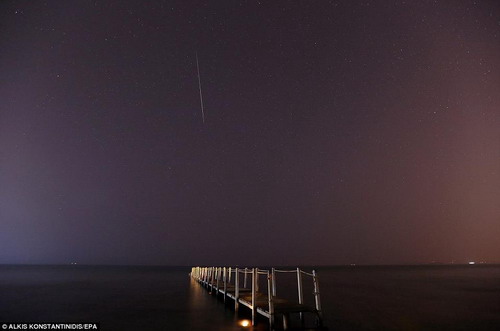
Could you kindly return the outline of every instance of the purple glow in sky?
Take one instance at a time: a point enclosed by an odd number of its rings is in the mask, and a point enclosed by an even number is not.
[[[500,263],[500,4],[496,1],[265,1],[5,1],[0,3],[0,263],[179,264],[373,264],[487,261]],[[198,53],[203,89],[205,124],[201,118],[196,59]]]

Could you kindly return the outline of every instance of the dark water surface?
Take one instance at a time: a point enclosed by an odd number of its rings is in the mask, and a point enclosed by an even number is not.
[[[208,295],[206,291],[188,277],[189,268],[155,267],[65,266],[5,266],[0,266],[0,321],[25,322],[100,322],[102,330],[242,330],[237,321],[247,316],[243,310],[239,317],[229,308],[225,308],[223,303]],[[470,266],[343,267],[319,268],[322,302],[326,323],[331,330],[500,330],[500,266]],[[278,274],[277,279],[278,296],[294,298],[296,294],[294,274]],[[311,281],[304,277],[304,290],[306,303],[313,303]],[[263,320],[260,329],[267,324]]]

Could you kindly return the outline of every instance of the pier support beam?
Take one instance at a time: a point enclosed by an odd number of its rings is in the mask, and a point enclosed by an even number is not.
[[[298,295],[298,302],[299,304],[303,304],[304,302],[303,297],[302,276],[300,268],[297,268],[297,277]],[[304,317],[302,312],[300,312],[299,315],[302,326],[303,326],[304,322]]]
[[[216,297],[220,296],[219,295],[219,289],[220,285],[219,287],[220,271],[220,267],[217,267],[215,270],[216,275],[215,279],[216,277]]]
[[[314,294],[315,300],[315,304],[318,316],[318,325],[322,327],[323,322],[323,318],[321,309],[321,305],[320,294],[318,277],[315,270],[312,270],[313,278]]]
[[[238,311],[239,307],[239,272],[239,268],[236,268],[235,271],[235,304],[234,308],[236,312]]]
[[[245,268],[244,271],[244,283],[243,287],[246,288],[247,288],[247,268]]]
[[[274,312],[273,291],[273,284],[272,286],[273,281],[272,272],[268,271],[267,274],[267,278],[268,298],[269,322],[270,330],[274,330]]]
[[[224,303],[226,302],[227,292],[227,279],[228,281],[227,274],[227,270],[225,266],[223,269],[224,277],[223,275],[224,285],[224,291],[223,289],[224,295]]]
[[[215,271],[214,273],[215,269],[216,268],[212,267],[210,269],[210,287],[212,294],[213,292],[214,287]]]
[[[257,284],[257,276],[258,278],[257,268],[253,268],[252,271],[252,300],[251,304],[252,316],[252,326],[256,325],[255,324],[256,312],[256,304]]]
[[[276,277],[275,268],[272,268],[271,274],[272,280],[272,294],[275,298],[276,296]]]

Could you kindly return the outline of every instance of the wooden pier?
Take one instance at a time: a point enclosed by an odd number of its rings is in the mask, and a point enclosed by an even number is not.
[[[305,313],[314,314],[317,328],[323,330],[323,321],[321,309],[319,286],[317,273],[314,269],[311,274],[298,268],[291,270],[283,270],[272,268],[268,270],[253,268],[211,267],[193,267],[190,274],[192,278],[216,296],[222,295],[225,303],[232,302],[236,312],[242,306],[251,309],[252,325],[254,325],[258,313],[268,319],[271,331],[275,329],[275,320],[277,316],[281,316],[283,323],[283,329],[287,330],[290,326],[290,314],[298,314],[303,326]],[[276,273],[296,273],[298,298],[296,302],[276,297]],[[313,293],[315,306],[311,307],[304,304],[303,276],[312,277],[313,287]],[[265,292],[260,291],[259,278],[266,277]]]

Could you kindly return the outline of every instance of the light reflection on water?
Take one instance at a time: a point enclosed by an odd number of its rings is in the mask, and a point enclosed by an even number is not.
[[[189,319],[189,329],[198,330],[206,329],[210,330],[210,327],[214,327],[216,326],[221,330],[241,330],[241,327],[237,323],[236,315],[214,296],[209,295],[207,290],[191,278],[189,281],[189,294],[188,292],[189,310],[192,318]]]
[[[267,320],[259,319],[258,324],[252,328],[250,320],[250,310],[245,307],[240,307],[240,312],[235,312],[233,308],[235,302],[229,299],[225,305],[222,299],[222,294],[217,299],[215,295],[210,295],[208,290],[192,279],[190,281],[190,291],[189,295],[190,311],[193,318],[189,323],[190,328],[198,330],[205,328],[211,330],[210,326],[215,330],[246,330],[265,331],[269,329]]]

